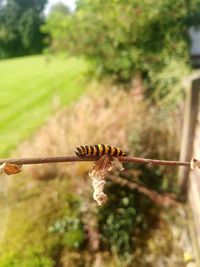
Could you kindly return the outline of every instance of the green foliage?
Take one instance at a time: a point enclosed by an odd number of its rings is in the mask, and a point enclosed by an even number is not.
[[[32,8],[30,8],[30,9],[23,13],[19,22],[18,29],[20,36],[21,41],[24,48],[29,54],[34,54],[42,51],[43,46],[42,42],[43,36],[40,32],[39,29],[41,25],[43,22],[42,18],[38,18],[38,16],[37,11]]]
[[[105,248],[110,249],[126,257],[131,254],[132,251],[141,245],[143,239],[143,245],[144,245],[150,233],[156,225],[156,223],[159,219],[160,209],[145,196],[140,193],[122,187],[111,183],[108,188],[109,201],[107,205],[103,208],[99,214],[99,221],[100,231],[102,235],[102,242]],[[152,189],[159,188],[162,182],[162,175],[158,174],[156,175],[154,171],[145,167],[135,169],[140,169],[141,173],[139,177],[140,183]],[[127,179],[124,176],[123,179]]]
[[[132,248],[131,241],[134,227],[133,220],[136,216],[136,210],[133,204],[133,195],[128,195],[126,191],[120,190],[122,192],[118,192],[115,185],[115,191],[120,199],[116,206],[116,198],[112,194],[112,201],[115,201],[116,208],[114,210],[112,206],[112,213],[107,206],[107,212],[102,210],[103,216],[103,220],[106,220],[102,225],[100,222],[102,237],[102,241],[104,245],[111,249],[116,251],[118,253],[126,254],[131,253]],[[109,203],[109,206],[113,204]]]
[[[47,0],[28,1],[22,0],[7,0],[0,10],[0,58],[10,57],[23,55],[30,54],[35,54],[41,52],[44,46],[42,40],[44,36],[39,30],[44,21],[44,18],[42,12],[47,1]]]
[[[68,249],[78,249],[83,243],[85,239],[84,230],[83,231],[83,226],[79,218],[70,216],[71,217],[67,216],[62,219],[56,221],[53,225],[49,227],[49,231],[50,233],[54,233],[61,234],[62,240],[62,245]]]
[[[34,183],[30,177],[25,176],[27,181],[21,182],[24,178],[20,177],[16,178],[10,192],[12,196],[11,201],[11,207],[18,203],[13,209],[11,208],[9,213],[9,217],[7,221],[7,230],[4,238],[0,245],[0,267],[6,267],[11,266],[16,267],[20,266],[25,267],[50,267],[54,266],[63,248],[77,249],[82,244],[84,237],[83,228],[79,219],[78,219],[80,200],[77,196],[72,193],[66,196],[66,192],[71,192],[70,183],[66,182],[66,179],[56,179],[47,181],[43,183]],[[33,186],[31,188],[27,187],[30,182]],[[62,221],[66,224],[62,227]],[[57,196],[55,200],[55,195]]]
[[[48,15],[47,22],[41,26],[41,30],[47,37],[46,36],[46,41],[48,44],[51,43],[51,49],[54,51],[60,51],[62,46],[62,51],[65,51],[66,45],[66,31],[68,31],[68,24],[69,24],[68,20],[70,20],[71,16],[68,8],[64,5],[60,3],[58,3],[52,7],[50,14]]]
[[[54,265],[54,263],[52,259],[46,256],[45,257],[45,253],[33,248],[34,247],[29,246],[25,248],[24,252],[19,254],[10,252],[5,252],[0,258],[0,267],[20,267],[18,266],[25,267],[53,267]]]
[[[59,50],[66,50],[74,54],[86,56],[92,63],[92,69],[98,77],[110,77],[113,81],[126,85],[130,85],[135,74],[141,73],[146,82],[146,86],[154,99],[161,99],[170,93],[177,95],[180,91],[180,81],[182,76],[188,72],[189,58],[189,43],[188,28],[193,24],[199,24],[200,20],[197,14],[200,9],[200,0],[194,0],[189,1],[181,0],[165,0],[161,1],[145,0],[131,1],[133,0],[123,1],[113,0],[109,1],[105,0],[79,0],[77,3],[77,9],[73,14],[66,16],[60,13],[49,17],[43,30],[51,36],[53,48]]]
[[[80,248],[80,247],[83,243],[85,239],[85,236],[82,228],[80,228],[76,229],[68,230],[65,235],[63,241],[63,245],[68,249],[76,249]]]
[[[53,234],[53,233],[61,236],[62,242],[61,240],[62,246],[63,246],[70,250],[75,249],[79,249],[85,240],[85,236],[84,232],[83,225],[80,219],[80,203],[79,199],[74,197],[74,196],[69,194],[68,197],[68,202],[72,210],[74,209],[74,213],[73,210],[70,215],[71,216],[66,216],[63,218],[55,221],[49,228],[49,232]]]
[[[64,15],[65,15],[65,16],[70,14],[70,10],[69,9],[66,5],[61,2],[57,2],[59,3],[56,3],[52,6],[49,14],[48,13],[48,17],[53,15],[55,13],[60,13]]]

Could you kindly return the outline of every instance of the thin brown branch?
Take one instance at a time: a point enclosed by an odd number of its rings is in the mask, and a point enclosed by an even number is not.
[[[114,176],[115,175],[109,175],[108,177],[112,182],[120,185],[121,186],[125,186],[132,190],[136,190],[141,193],[145,194],[150,199],[157,204],[159,204],[165,206],[177,206],[178,204],[178,202],[176,200],[174,195],[170,193],[159,194],[159,193],[153,190],[151,190],[143,186],[131,181],[131,182],[122,178]]]
[[[0,164],[7,163],[21,165],[35,164],[56,163],[72,162],[91,161],[95,161],[99,159],[99,157],[97,156],[90,156],[82,158],[78,158],[77,156],[59,156],[57,157],[42,157],[22,158],[21,158],[0,159]],[[124,163],[134,163],[141,164],[158,165],[179,166],[183,166],[190,167],[190,162],[176,161],[161,160],[132,157],[118,157],[118,160]]]

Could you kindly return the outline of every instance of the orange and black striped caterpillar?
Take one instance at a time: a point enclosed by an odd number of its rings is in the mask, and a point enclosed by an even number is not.
[[[109,145],[101,144],[97,144],[99,145],[89,145],[91,146],[86,145],[82,145],[78,147],[77,148],[76,146],[75,153],[78,157],[91,156],[101,156],[106,154],[112,156],[117,157],[122,156],[126,156],[126,154],[121,148],[117,148]]]

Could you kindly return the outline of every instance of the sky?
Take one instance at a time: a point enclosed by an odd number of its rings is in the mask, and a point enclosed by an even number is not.
[[[48,0],[48,2],[45,9],[45,14],[48,14],[51,8],[51,6],[55,4],[56,3],[61,2],[68,6],[71,10],[74,10],[75,8],[75,1],[77,0]]]

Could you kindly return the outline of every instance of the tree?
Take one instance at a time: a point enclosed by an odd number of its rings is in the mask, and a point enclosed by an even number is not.
[[[44,35],[40,32],[40,28],[44,21],[43,13],[42,12],[47,1],[48,0],[38,0],[34,1],[20,0],[7,0],[0,10],[0,57],[9,57],[23,55],[28,54],[32,54],[41,52],[43,47],[43,37]]]
[[[51,8],[49,15],[50,16],[51,16],[56,13],[60,13],[61,14],[66,15],[70,14],[70,11],[68,7],[64,4],[61,2],[57,2],[59,3],[54,4]]]
[[[48,38],[47,42],[49,43],[47,44],[51,43],[51,47],[53,51],[66,50],[66,31],[68,31],[69,30],[68,25],[70,25],[69,21],[72,15],[68,7],[62,3],[58,3],[54,5],[53,5],[44,25],[42,25],[41,29],[44,34],[47,34]]]
[[[53,43],[57,43],[59,49],[65,49],[72,54],[83,55],[93,63],[92,67],[98,77],[110,77],[114,82],[126,85],[130,85],[134,75],[140,73],[144,80],[148,90],[159,98],[163,98],[176,88],[177,83],[180,90],[180,78],[187,72],[189,64],[189,42],[188,29],[190,25],[200,23],[197,13],[200,9],[200,0],[193,0],[189,1],[181,0],[164,0],[160,1],[148,0],[129,0],[125,1],[117,0],[78,0],[76,11],[67,18],[62,17],[62,24],[55,26],[49,27],[49,32],[53,39]],[[54,35],[56,27],[57,34],[60,28],[60,34]],[[62,39],[61,46],[59,44],[59,39]]]

